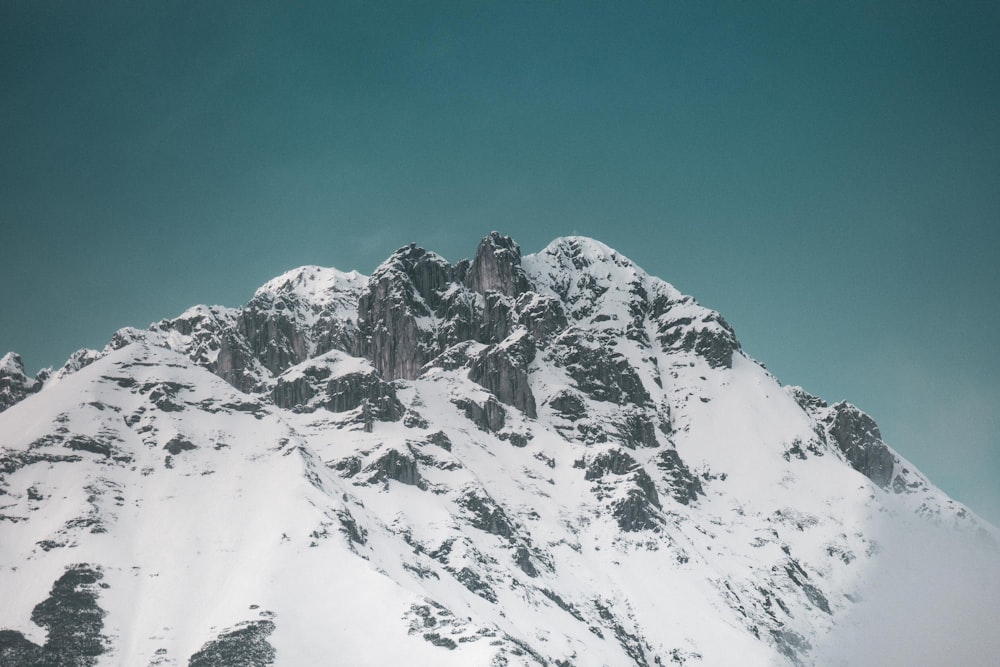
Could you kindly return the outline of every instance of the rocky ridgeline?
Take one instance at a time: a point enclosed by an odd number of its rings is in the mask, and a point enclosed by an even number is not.
[[[21,357],[15,353],[11,352],[0,358],[0,412],[1,412],[21,401],[29,395],[38,391],[42,388],[45,376],[33,379],[27,377]]]
[[[534,419],[540,414],[529,371],[537,356],[567,373],[574,386],[546,397],[546,409],[563,422],[560,431],[567,437],[591,444],[618,443],[628,448],[670,446],[669,406],[654,406],[628,347],[646,359],[657,349],[665,354],[697,354],[712,368],[728,368],[741,348],[732,328],[718,315],[656,278],[649,277],[620,254],[590,239],[560,238],[524,266],[519,245],[509,237],[493,232],[481,241],[473,259],[452,263],[412,243],[396,251],[369,276],[305,266],[270,281],[242,308],[196,306],[180,316],[154,324],[148,332],[126,328],[116,333],[107,349],[117,349],[136,340],[158,335],[162,344],[182,352],[238,389],[282,408],[300,411],[323,409],[338,413],[357,410],[362,423],[401,420],[407,411],[396,397],[395,380],[414,380],[434,369],[468,368],[468,378],[492,394],[496,400]],[[899,465],[870,417],[847,402],[832,406],[796,388],[793,395],[806,412],[826,426],[816,441],[835,446],[853,467],[880,486],[904,492],[928,486]],[[100,357],[104,353],[80,349],[56,374],[46,368],[34,379],[26,377],[20,356],[9,352],[0,362],[0,412]],[[465,401],[458,407],[481,428],[497,431],[504,426],[503,410],[493,403]],[[598,419],[586,413],[586,399],[619,407]],[[346,372],[337,369],[344,356],[365,359],[366,367]],[[647,381],[663,386],[656,367]]]
[[[572,665],[583,653],[549,644],[550,628],[562,627],[580,650],[594,637],[637,665],[698,662],[697,644],[640,619],[627,598],[613,599],[619,561],[652,564],[640,587],[700,581],[670,605],[708,603],[736,633],[738,627],[794,664],[809,663],[812,642],[853,602],[852,564],[877,552],[861,525],[839,521],[839,504],[854,495],[853,517],[882,491],[920,513],[934,514],[950,502],[886,445],[873,419],[849,403],[830,404],[794,386],[784,389],[744,356],[733,330],[720,316],[597,241],[575,237],[556,240],[538,254],[524,256],[511,238],[493,232],[481,241],[473,258],[453,263],[414,244],[398,249],[369,276],[305,266],[268,281],[242,308],[198,306],[144,330],[120,329],[103,351],[80,350],[60,369],[28,378],[16,354],[0,359],[0,411],[29,400],[5,422],[43,422],[41,430],[0,446],[0,527],[16,533],[51,509],[52,527],[27,539],[28,560],[66,558],[48,600],[22,600],[22,617],[47,630],[47,640],[0,628],[0,664],[93,664],[121,649],[103,625],[121,573],[107,564],[82,566],[97,539],[134,540],[126,514],[161,507],[200,488],[215,503],[215,490],[235,488],[258,521],[267,520],[275,489],[293,490],[270,529],[282,555],[345,548],[420,597],[409,613],[410,632],[448,652],[487,638],[498,658]],[[206,630],[178,656],[156,643],[152,664],[272,664],[286,611],[278,610],[239,615]],[[82,486],[78,504],[62,507],[67,491],[53,487],[51,473],[69,464]],[[503,619],[549,609],[534,636]],[[85,391],[58,383],[96,362],[75,379],[91,382]],[[52,389],[49,418],[21,420],[32,408],[43,412]],[[251,483],[258,465],[268,468],[257,495]],[[582,584],[576,572],[591,572],[594,588]],[[136,495],[148,484],[156,496]]]

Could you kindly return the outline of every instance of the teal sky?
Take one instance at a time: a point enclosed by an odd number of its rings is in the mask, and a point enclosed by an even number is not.
[[[242,305],[260,283],[289,268],[310,263],[369,272],[394,249],[413,240],[454,260],[471,255],[480,237],[494,229],[511,235],[532,253],[557,236],[576,233],[596,237],[726,316],[749,352],[787,384],[797,384],[832,401],[846,398],[875,416],[888,442],[950,493],[1000,524],[1000,4],[981,2],[555,2],[101,3],[0,1],[0,351],[18,350],[31,371],[61,364],[77,347],[102,347],[117,327],[147,325],[199,302]]]

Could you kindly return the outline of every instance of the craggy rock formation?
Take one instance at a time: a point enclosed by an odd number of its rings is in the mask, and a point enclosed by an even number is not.
[[[731,326],[717,313],[711,312],[692,317],[688,310],[693,301],[689,296],[678,303],[672,303],[662,297],[652,302],[650,316],[656,323],[656,337],[664,351],[679,351],[692,352],[702,357],[714,368],[731,368],[733,355],[741,348]]]
[[[442,257],[411,244],[397,251],[373,273],[358,303],[358,323],[359,337],[356,350],[371,361],[380,374],[388,380],[400,378],[413,379],[420,373],[421,367],[439,353],[431,317],[435,309],[442,304],[444,291],[452,279],[453,270]]]
[[[0,415],[0,565],[6,630],[0,628],[0,667],[113,664],[212,666],[328,663],[417,664],[803,665],[823,662],[816,650],[864,593],[865,574],[881,567],[872,517],[889,520],[895,511],[993,535],[972,513],[946,496],[884,444],[873,419],[847,403],[829,404],[797,388],[786,388],[745,355],[725,319],[595,240],[568,236],[524,257],[514,240],[493,232],[479,244],[473,258],[452,263],[413,244],[396,251],[368,277],[313,266],[295,269],[267,282],[243,308],[198,306],[143,330],[122,328],[102,351],[80,350],[60,369],[29,378],[13,353],[0,360],[0,410],[24,402]],[[39,605],[32,586],[57,578],[50,596]],[[31,620],[48,636],[18,632]],[[104,572],[79,560],[106,563]]]
[[[569,325],[561,302],[557,298],[550,296],[543,296],[533,292],[526,292],[519,297],[515,304],[519,323],[524,326],[535,341],[540,346],[545,346],[551,338],[563,330]]]
[[[262,363],[265,368],[273,374],[277,374],[289,367],[306,359],[309,351],[305,332],[289,314],[292,310],[289,297],[277,297],[267,292],[255,296],[239,314],[236,323],[236,329],[247,343],[251,355]]]
[[[607,474],[623,475],[638,469],[639,465],[632,456],[622,450],[610,449],[592,458],[586,468],[585,479],[589,481],[603,479]]]
[[[420,475],[416,459],[412,453],[404,453],[394,449],[390,449],[370,466],[365,471],[372,474],[367,481],[371,483],[393,480],[403,484],[425,488],[427,487]]]
[[[671,496],[679,503],[687,505],[696,501],[699,495],[705,495],[700,479],[694,475],[680,458],[676,450],[667,449],[660,452],[656,460],[656,466],[663,472],[670,490]]]
[[[643,467],[630,455],[622,450],[611,449],[594,456],[586,466],[585,480],[597,482],[592,490],[599,499],[612,498],[611,511],[622,531],[631,532],[657,528],[660,523],[658,512],[661,506],[655,484]]]
[[[105,613],[98,604],[100,580],[104,577],[100,570],[85,563],[68,568],[53,585],[49,597],[35,607],[31,615],[31,621],[46,630],[47,638],[44,646],[38,646],[27,639],[19,632],[7,630],[0,631],[0,664],[24,667],[46,667],[69,666],[88,667],[97,664],[97,658],[105,653],[108,640],[102,634]]]
[[[397,398],[393,385],[383,381],[375,374],[351,373],[330,379],[327,385],[324,407],[331,412],[344,412],[355,409],[366,404],[374,417],[380,421],[396,421],[402,418],[405,409]]]
[[[480,429],[489,432],[499,432],[504,426],[506,422],[506,412],[495,398],[491,396],[482,404],[471,400],[463,399],[455,401],[455,405],[463,410],[466,417]]]
[[[0,413],[41,388],[42,384],[27,377],[25,373],[23,364],[20,356],[11,352],[0,358]]]
[[[243,622],[234,629],[220,634],[216,639],[209,642],[191,657],[188,663],[189,667],[229,667],[235,665],[247,667],[263,667],[274,664],[276,655],[275,650],[266,639],[277,627],[271,619]]]
[[[438,255],[412,244],[395,251],[370,277],[315,267],[302,267],[268,282],[242,309],[196,306],[178,317],[153,324],[150,332],[165,336],[164,344],[182,353],[245,393],[264,394],[279,407],[309,412],[321,407],[334,411],[350,410],[368,400],[376,419],[398,419],[390,390],[375,382],[340,381],[324,366],[303,367],[301,372],[285,377],[286,371],[335,350],[367,359],[383,382],[415,379],[428,369],[469,366],[469,378],[495,395],[499,401],[535,419],[537,410],[529,369],[539,351],[565,370],[585,396],[622,405],[648,405],[650,394],[628,360],[616,349],[624,338],[651,350],[654,338],[663,350],[699,355],[713,367],[729,367],[740,346],[726,321],[660,282],[648,280],[626,259],[608,249],[611,265],[627,274],[624,282],[591,271],[605,258],[594,242],[573,238],[554,243],[527,268],[517,242],[494,231],[481,241],[473,259],[452,265]],[[41,387],[49,373],[34,381],[25,377],[16,357],[9,354],[0,370],[0,411]],[[638,446],[657,446],[656,438],[646,426],[656,418],[622,415],[616,429]],[[56,375],[69,375],[106,352],[83,351]],[[134,328],[117,332],[108,349],[117,349],[149,335]],[[619,284],[624,284],[627,300],[625,313],[607,311]],[[485,349],[471,350],[469,343],[487,345]]]
[[[560,336],[556,341],[553,354],[575,382],[579,390],[594,400],[620,404],[645,405],[650,401],[649,395],[635,371],[623,356],[600,342],[588,338],[577,332],[571,330]]]
[[[474,291],[485,295],[491,292],[498,292],[506,296],[516,298],[530,289],[528,280],[521,266],[521,249],[510,237],[493,232],[480,242],[475,256],[464,279],[465,285]]]
[[[841,402],[832,406],[830,414],[827,419],[827,429],[831,438],[853,468],[884,488],[888,487],[893,477],[895,459],[892,453],[882,440],[879,429],[872,418],[849,403]]]
[[[522,411],[527,417],[537,418],[536,403],[529,383],[528,366],[535,357],[535,345],[525,329],[520,329],[518,333],[512,335],[501,343],[488,348],[473,361],[469,374],[469,378],[492,393],[502,402]]]

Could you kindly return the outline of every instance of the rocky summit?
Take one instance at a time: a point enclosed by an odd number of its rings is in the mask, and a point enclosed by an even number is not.
[[[817,663],[819,649],[863,600],[883,552],[879,523],[926,524],[997,539],[997,530],[940,491],[884,442],[873,419],[847,402],[831,404],[796,387],[785,387],[745,352],[727,321],[600,242],[580,237],[558,238],[537,254],[524,255],[512,239],[494,232],[481,241],[472,259],[454,263],[416,245],[403,246],[368,276],[309,265],[268,281],[243,308],[197,306],[145,329],[122,329],[100,351],[80,350],[60,369],[29,378],[14,353],[0,361],[0,665],[800,665]]]

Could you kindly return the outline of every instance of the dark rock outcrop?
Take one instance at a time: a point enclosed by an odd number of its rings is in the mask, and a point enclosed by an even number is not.
[[[464,279],[466,286],[481,294],[496,292],[515,298],[530,289],[528,280],[521,266],[521,255],[520,246],[509,237],[494,231],[480,242],[474,259],[469,267]]]
[[[622,531],[629,532],[635,532],[643,530],[659,528],[660,523],[656,514],[653,509],[656,505],[640,488],[629,489],[625,497],[613,503],[612,512]]]
[[[656,511],[661,507],[655,484],[646,471],[626,452],[616,449],[611,449],[592,457],[586,467],[585,480],[597,482],[594,490],[599,499],[615,494],[615,489],[624,486],[625,490],[611,505],[612,513],[622,530],[629,532],[657,528],[660,522]]]
[[[832,406],[830,413],[826,420],[827,433],[853,468],[867,477],[880,487],[887,488],[892,480],[895,464],[895,457],[882,440],[880,432],[874,420],[868,415],[849,403],[841,402]]]
[[[223,308],[201,306],[190,309],[176,318],[163,320],[151,326],[151,331],[176,332],[187,339],[187,343],[180,351],[186,354],[192,361],[218,374],[218,357],[224,332],[233,328],[235,324],[235,311]]]
[[[821,590],[812,583],[808,574],[802,567],[798,561],[794,559],[789,559],[785,564],[783,569],[786,575],[794,584],[800,588],[808,600],[815,606],[828,614],[832,613],[828,600]]]
[[[563,367],[574,381],[580,391],[595,400],[621,404],[626,403],[642,407],[651,401],[650,397],[637,374],[625,357],[601,343],[586,339],[582,333],[575,331],[568,331],[559,337],[553,347],[552,353],[557,364]]]
[[[260,383],[260,373],[256,371],[260,363],[255,357],[247,341],[234,330],[228,329],[220,333],[218,354],[211,370],[224,380],[236,388],[246,393],[252,393]]]
[[[791,386],[786,388],[786,390],[804,411],[811,416],[816,415],[819,411],[828,407],[828,404],[823,399],[811,394],[800,387]]]
[[[469,491],[457,502],[468,511],[471,525],[478,529],[507,539],[515,535],[515,526],[504,511],[493,498],[483,492]]]
[[[609,474],[624,475],[638,469],[639,465],[633,457],[626,452],[616,449],[612,449],[594,456],[586,466],[585,479],[589,481],[600,480]]]
[[[0,358],[0,413],[14,405],[41,388],[41,383],[27,377],[25,373],[21,357],[15,353],[11,352]]]
[[[47,638],[44,646],[38,646],[16,631],[0,631],[0,664],[22,667],[89,667],[97,663],[97,658],[106,652],[107,638],[102,635],[105,613],[98,604],[98,588],[105,585],[99,583],[103,576],[100,569],[86,564],[70,566],[53,585],[49,597],[35,607],[31,615],[31,621],[47,631]]]
[[[373,419],[380,421],[397,421],[403,417],[405,409],[398,399],[393,384],[382,381],[375,373],[352,373],[330,378],[326,388],[326,400],[323,407],[332,412],[345,412],[364,406]]]
[[[492,432],[498,432],[503,428],[506,421],[506,412],[494,397],[490,396],[483,404],[467,399],[461,399],[454,402],[456,406],[464,410],[464,415],[483,431]]]
[[[306,359],[308,351],[306,333],[303,328],[290,314],[294,309],[302,307],[293,296],[276,297],[266,292],[256,295],[239,313],[236,324],[236,330],[247,343],[251,354],[272,374],[276,374]]]
[[[414,486],[425,490],[426,485],[420,476],[416,459],[412,453],[404,453],[394,449],[390,449],[365,470],[371,474],[368,482],[384,482],[388,480],[393,480],[403,484]]]
[[[92,349],[84,348],[74,352],[59,370],[57,375],[62,376],[74,373],[88,366],[102,357],[102,353]],[[36,380],[41,379],[36,375]]]
[[[514,316],[512,299],[498,292],[490,292],[483,297],[483,308],[478,317],[477,340],[488,345],[500,342],[508,336],[514,326],[513,322]]]
[[[197,446],[185,437],[178,434],[172,438],[164,445],[163,449],[167,450],[170,454],[175,456],[180,454],[184,451],[187,451],[197,449]]]
[[[700,479],[692,473],[685,463],[681,460],[676,450],[668,449],[659,453],[656,460],[656,467],[663,472],[669,488],[671,497],[680,504],[687,505],[697,500],[699,495],[705,495]]]
[[[535,400],[528,379],[528,366],[535,356],[535,348],[532,338],[522,329],[500,344],[488,348],[473,361],[469,374],[469,378],[492,393],[502,402],[522,411],[527,416],[533,418],[537,417]]]
[[[526,328],[528,332],[539,346],[545,346],[551,338],[567,328],[568,322],[561,303],[558,299],[550,296],[541,296],[533,292],[526,292],[517,299],[515,306],[518,322]]]
[[[276,629],[274,622],[267,619],[245,622],[232,630],[222,633],[214,640],[207,643],[190,658],[189,667],[229,667],[235,665],[246,667],[263,667],[274,664],[276,653],[266,638]]]
[[[557,394],[548,402],[550,407],[560,416],[571,421],[576,421],[586,416],[587,412],[586,405],[582,399],[570,390],[563,390]]]
[[[279,377],[271,393],[272,400],[276,406],[286,409],[305,410],[310,401],[317,395],[316,386],[327,379],[330,373],[328,369],[311,368],[306,370],[303,374],[290,379]]]
[[[415,379],[423,366],[439,352],[435,331],[427,324],[435,310],[444,303],[442,294],[451,281],[453,270],[443,258],[412,244],[397,251],[375,271],[358,302],[358,338],[355,351],[370,360],[381,375],[387,379]]]
[[[15,667],[20,666],[28,667],[42,664],[42,647],[28,640],[21,632],[9,630],[0,630],[0,665]]]
[[[732,356],[740,349],[740,345],[732,328],[720,314],[711,311],[696,318],[690,316],[689,311],[685,309],[681,315],[674,315],[674,306],[691,306],[695,301],[690,297],[684,297],[680,302],[672,303],[662,298],[654,299],[651,306],[650,315],[657,324],[657,339],[664,351],[669,352],[681,351],[694,353],[704,358],[711,368],[732,368]]]
[[[659,446],[654,423],[650,417],[645,411],[638,409],[625,409],[617,422],[617,430],[621,443],[630,448],[644,447],[649,448],[654,448]]]

